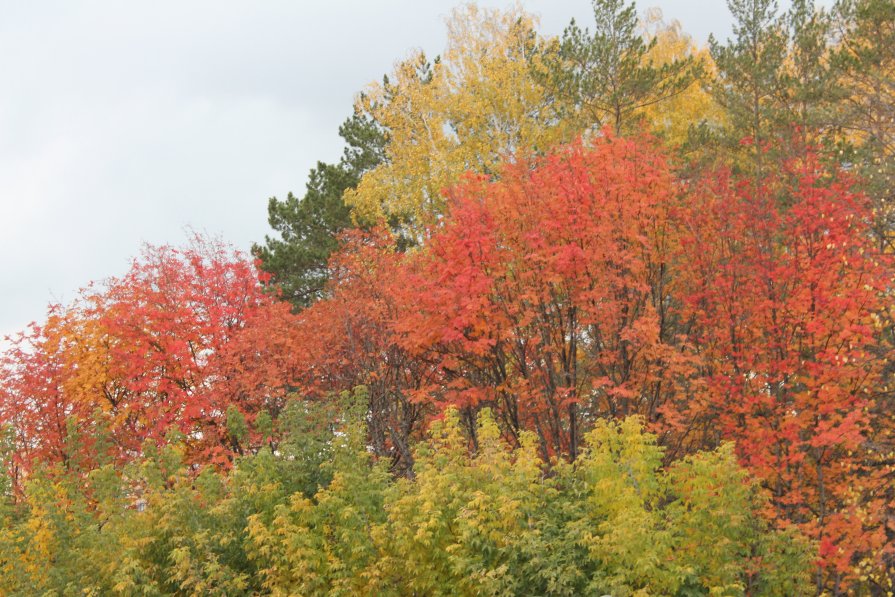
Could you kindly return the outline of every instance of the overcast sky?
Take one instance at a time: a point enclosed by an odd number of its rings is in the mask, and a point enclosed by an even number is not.
[[[48,302],[68,301],[89,281],[123,273],[143,242],[182,244],[188,227],[220,236],[244,251],[267,234],[266,207],[268,197],[303,191],[307,173],[317,160],[335,161],[342,151],[337,126],[350,114],[354,95],[416,47],[435,55],[444,47],[444,18],[458,2],[426,0],[327,0],[259,1],[211,0],[124,2],[118,0],[32,1],[0,0],[0,279],[0,337],[43,317]],[[711,31],[723,38],[730,34],[730,18],[723,0],[653,0],[637,4],[642,9],[656,5],[703,43]],[[541,17],[542,32],[555,35],[573,17],[584,25],[592,22],[589,0],[529,0],[522,5]],[[508,3],[487,1],[480,5],[506,7]]]

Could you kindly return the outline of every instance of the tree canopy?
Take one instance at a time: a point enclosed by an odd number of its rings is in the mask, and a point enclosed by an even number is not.
[[[312,169],[304,195],[269,200],[270,235],[248,255],[201,235],[182,247],[148,245],[124,275],[89,285],[10,341],[0,365],[0,592],[5,594],[440,595],[874,595],[891,593],[895,579],[895,430],[892,211],[892,0],[842,0],[829,9],[799,0],[782,12],[773,0],[730,0],[733,36],[700,47],[673,21],[620,0],[593,0],[594,21],[551,37],[519,6],[504,11],[462,5],[447,18],[447,46],[437,58],[411,52],[387,76],[363,89],[339,133],[347,145],[341,160]]]

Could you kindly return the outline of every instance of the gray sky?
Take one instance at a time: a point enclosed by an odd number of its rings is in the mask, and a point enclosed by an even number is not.
[[[221,236],[244,251],[267,234],[266,205],[269,196],[303,191],[307,171],[318,160],[336,160],[342,149],[336,128],[350,113],[354,95],[417,46],[434,56],[444,45],[443,19],[458,2],[435,0],[369,0],[261,1],[209,0],[134,2],[103,0],[21,2],[0,0],[0,223],[0,335],[15,332],[33,320],[42,320],[48,302],[69,300],[91,280],[122,274],[142,243],[183,243],[187,227]],[[700,43],[713,31],[722,38],[730,34],[729,16],[723,0],[642,0],[638,7],[660,6],[668,18],[677,18]],[[542,32],[559,33],[571,17],[588,26],[592,21],[589,0],[527,0],[523,6],[541,16]],[[507,2],[482,1],[481,5],[505,7]]]

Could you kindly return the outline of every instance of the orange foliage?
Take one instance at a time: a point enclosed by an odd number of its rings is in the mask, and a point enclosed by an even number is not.
[[[474,443],[476,411],[490,406],[508,440],[517,443],[523,429],[536,432],[544,455],[576,458],[582,434],[599,419],[642,415],[666,446],[667,459],[733,439],[742,463],[764,483],[780,525],[795,523],[818,542],[820,587],[851,576],[860,562],[891,555],[893,542],[887,535],[889,477],[872,451],[892,446],[888,411],[878,398],[887,348],[879,333],[893,264],[876,250],[867,231],[872,213],[841,172],[823,172],[812,158],[782,166],[782,175],[758,189],[725,173],[711,173],[689,186],[678,181],[655,143],[602,136],[536,160],[511,162],[493,180],[471,176],[447,194],[448,214],[426,232],[426,245],[401,254],[387,230],[350,231],[332,260],[327,297],[297,314],[262,291],[251,263],[214,243],[200,242],[186,249],[149,248],[125,276],[84,291],[74,306],[53,309],[45,326],[33,326],[3,357],[0,418],[16,432],[15,473],[34,459],[72,459],[71,432],[88,438],[81,451],[100,450],[105,428],[117,458],[133,457],[145,440],[160,441],[173,428],[186,434],[193,462],[220,462],[261,442],[257,433],[241,441],[225,428],[227,410],[235,405],[250,423],[262,410],[275,418],[290,390],[317,401],[362,383],[368,387],[370,446],[399,472],[413,475],[412,440],[449,405],[458,407]]]
[[[389,456],[395,468],[410,475],[413,461],[408,440],[421,430],[429,409],[420,400],[419,389],[429,383],[432,370],[425,362],[414,358],[397,343],[392,324],[407,314],[395,297],[405,283],[402,255],[394,251],[394,240],[386,230],[375,229],[368,233],[357,231],[347,233],[343,239],[344,247],[331,260],[332,275],[328,290],[329,296],[300,313],[296,336],[302,351],[301,385],[307,397],[320,399],[332,393],[362,384],[367,386],[371,413],[368,425],[372,443],[377,454]]]
[[[508,165],[496,183],[474,178],[450,193],[451,210],[445,225],[433,231],[428,250],[416,260],[410,280],[402,290],[407,315],[396,323],[404,348],[438,365],[444,379],[431,393],[438,400],[463,407],[493,406],[513,440],[523,428],[536,430],[545,453],[577,454],[581,431],[599,417],[622,417],[637,413],[655,422],[667,397],[688,387],[694,369],[691,356],[670,325],[668,283],[670,257],[676,243],[668,217],[678,200],[670,171],[661,153],[647,143],[604,137],[589,146],[572,145],[539,162]]]

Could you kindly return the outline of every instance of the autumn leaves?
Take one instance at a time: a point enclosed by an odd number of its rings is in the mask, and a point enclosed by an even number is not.
[[[766,1],[732,2],[740,37],[726,45],[712,43],[713,64],[673,25],[658,25],[641,39],[634,11],[620,2],[596,2],[594,35],[572,26],[561,39],[541,39],[529,15],[465,7],[449,20],[449,47],[438,62],[415,55],[359,97],[358,111],[340,131],[349,144],[342,162],[314,169],[304,200],[271,201],[271,223],[283,236],[255,249],[259,264],[203,238],[185,249],[149,248],[124,277],[86,289],[72,305],[55,307],[4,355],[0,416],[7,432],[3,446],[20,523],[0,548],[37,562],[47,516],[41,501],[58,489],[90,522],[103,499],[75,489],[78,480],[102,473],[117,500],[145,491],[153,498],[148,516],[115,519],[141,541],[122,540],[134,565],[167,590],[186,590],[214,578],[238,591],[325,592],[329,590],[475,594],[482,586],[505,592],[692,591],[787,594],[884,588],[892,572],[893,446],[890,382],[892,266],[883,187],[859,177],[876,145],[857,121],[827,111],[839,96],[812,96],[812,67],[838,85],[856,72],[828,70],[848,51],[867,50],[867,23],[849,23],[854,46],[816,47],[832,20],[800,1],[779,21]],[[192,542],[177,535],[192,525],[202,530]],[[858,7],[872,15],[885,8],[869,1]]]
[[[73,440],[82,466],[110,457],[124,462],[141,453],[144,441],[162,442],[172,430],[190,435],[194,460],[225,463],[234,449],[222,428],[228,406],[239,403],[241,411],[252,417],[263,410],[276,414],[283,403],[289,368],[282,360],[288,352],[277,352],[288,324],[289,309],[263,293],[251,263],[217,241],[197,238],[187,248],[148,247],[125,276],[86,288],[72,305],[52,307],[46,325],[35,326],[18,338],[4,357],[2,404],[4,422],[13,432],[15,456],[11,465],[15,477],[25,476],[35,462],[69,460],[66,445]],[[94,454],[93,442],[99,434],[103,436],[105,454]]]

